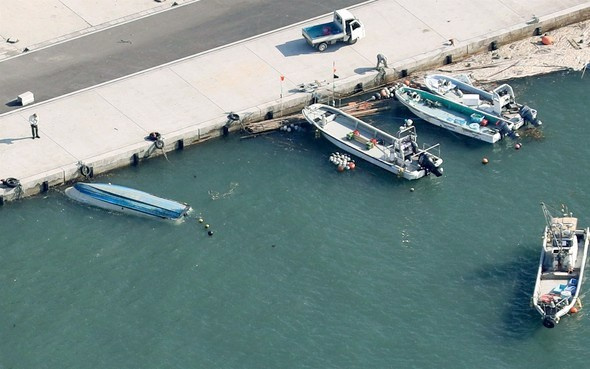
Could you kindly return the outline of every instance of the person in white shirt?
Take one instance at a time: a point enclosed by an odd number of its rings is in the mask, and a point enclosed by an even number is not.
[[[29,121],[31,126],[32,138],[32,139],[39,138],[41,137],[38,134],[38,126],[39,118],[37,114],[38,113],[35,113],[29,117]]]

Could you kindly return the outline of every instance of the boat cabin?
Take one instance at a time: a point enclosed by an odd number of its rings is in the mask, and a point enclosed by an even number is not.
[[[569,217],[564,217],[560,218],[553,218],[549,227],[547,227],[544,246],[545,250],[545,255],[543,263],[543,267],[546,271],[561,272],[565,272],[569,273],[573,272],[578,251],[578,244],[575,232],[577,225],[577,218]]]

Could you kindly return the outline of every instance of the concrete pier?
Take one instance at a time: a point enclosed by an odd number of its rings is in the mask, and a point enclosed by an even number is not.
[[[438,66],[527,37],[590,18],[590,2],[578,0],[557,1],[537,0],[528,2],[485,0],[438,1],[380,0],[368,2],[349,9],[366,24],[367,36],[354,45],[336,44],[321,53],[307,45],[301,34],[302,27],[330,20],[331,14],[200,54],[48,101],[32,104],[0,116],[0,179],[17,178],[21,185],[17,187],[0,186],[0,203],[36,194],[88,175],[96,175],[221,135],[225,128],[234,131],[244,122],[261,120],[270,113],[275,116],[300,111],[312,98],[312,90],[303,90],[298,86],[316,82],[320,86],[313,90],[325,100],[334,94],[345,95],[359,89],[370,89],[414,72]],[[40,139],[31,139],[29,116],[38,113]],[[378,53],[387,57],[388,67],[382,72],[375,69]],[[154,141],[145,140],[151,131],[162,134],[163,147],[159,149]],[[230,119],[229,113],[237,114],[240,120]],[[38,3],[47,4],[53,0],[45,0]],[[15,97],[24,91],[15,91]]]

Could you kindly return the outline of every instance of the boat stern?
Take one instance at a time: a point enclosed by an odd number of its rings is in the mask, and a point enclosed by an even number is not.
[[[543,324],[546,328],[550,328],[550,329],[555,327],[555,325],[557,325],[559,321],[559,318],[554,317],[550,316],[546,316],[544,317],[543,318]]]

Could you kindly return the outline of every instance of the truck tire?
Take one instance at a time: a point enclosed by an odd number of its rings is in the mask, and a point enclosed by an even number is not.
[[[322,52],[326,50],[328,46],[328,44],[324,42],[323,42],[319,44],[317,48],[318,48],[318,51]]]
[[[359,40],[357,39],[349,39],[348,43],[349,45],[353,45]]]

